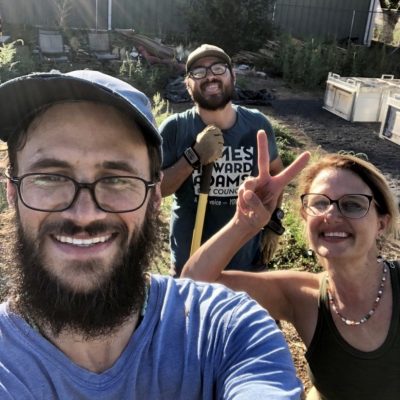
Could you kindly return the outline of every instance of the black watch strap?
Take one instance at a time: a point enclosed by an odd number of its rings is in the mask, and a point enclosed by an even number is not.
[[[282,235],[285,231],[285,229],[282,224],[282,221],[284,217],[284,212],[281,208],[276,208],[273,213],[270,220],[266,226],[265,227],[271,230],[278,235]]]
[[[194,149],[193,147],[189,147],[184,151],[183,155],[186,160],[194,169],[198,169],[200,166],[200,160],[198,155]]]

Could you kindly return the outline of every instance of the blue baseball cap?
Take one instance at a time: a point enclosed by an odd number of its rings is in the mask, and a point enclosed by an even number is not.
[[[155,120],[151,110],[151,103],[147,96],[126,82],[98,71],[86,70],[79,70],[61,74],[58,70],[47,73],[35,73],[13,79],[0,85],[0,104],[4,105],[0,109],[0,139],[6,142],[11,135],[15,133],[22,122],[36,111],[47,105],[68,101],[77,101],[82,100],[98,102],[114,106],[133,118],[141,128],[143,133],[158,149],[161,159],[162,155],[161,145],[162,140],[157,128]]]

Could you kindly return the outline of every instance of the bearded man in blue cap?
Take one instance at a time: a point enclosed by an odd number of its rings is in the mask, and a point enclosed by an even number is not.
[[[7,196],[9,204],[7,234],[14,247],[10,261],[9,291],[7,299],[0,307],[0,399],[254,399],[258,398],[299,399],[301,389],[284,339],[269,315],[245,295],[232,292],[219,285],[197,284],[189,280],[180,280],[148,274],[161,239],[158,230],[158,211],[161,200],[161,139],[154,122],[148,98],[127,83],[95,71],[76,71],[65,74],[57,73],[31,74],[0,85],[0,138],[8,143]]]

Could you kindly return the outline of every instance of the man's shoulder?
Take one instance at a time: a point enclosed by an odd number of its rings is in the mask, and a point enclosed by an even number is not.
[[[261,118],[265,119],[266,118],[264,114],[259,110],[254,108],[249,108],[244,106],[238,105],[236,105],[235,108],[239,115],[250,116],[254,117]]]
[[[211,309],[215,305],[223,306],[226,311],[232,311],[244,303],[251,302],[258,308],[257,303],[253,300],[244,292],[236,292],[223,285],[216,283],[197,282],[187,278],[175,278],[157,275],[152,275],[151,287],[157,286],[158,297],[164,297],[163,302],[164,304],[175,301],[180,302],[185,302],[189,301],[195,303],[199,306],[206,303]]]
[[[237,111],[238,117],[238,122],[240,126],[244,125],[250,127],[257,127],[257,129],[265,129],[268,133],[273,131],[272,126],[266,115],[257,109],[249,108],[242,106],[235,106]]]
[[[160,131],[164,130],[164,129],[172,124],[176,124],[178,123],[187,121],[191,119],[194,119],[196,115],[194,106],[182,112],[172,114],[167,117],[161,124],[160,127]]]

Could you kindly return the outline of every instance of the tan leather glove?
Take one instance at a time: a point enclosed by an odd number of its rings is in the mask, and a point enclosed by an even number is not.
[[[223,134],[220,129],[213,125],[208,125],[205,129],[198,134],[196,138],[196,142],[193,147],[199,158],[202,165],[206,165],[213,162],[222,156],[223,149],[224,143]]]
[[[262,232],[260,247],[261,247],[262,259],[263,263],[266,264],[272,260],[273,256],[276,251],[278,247],[279,239],[279,235],[278,235],[271,230],[267,228],[265,228]]]

